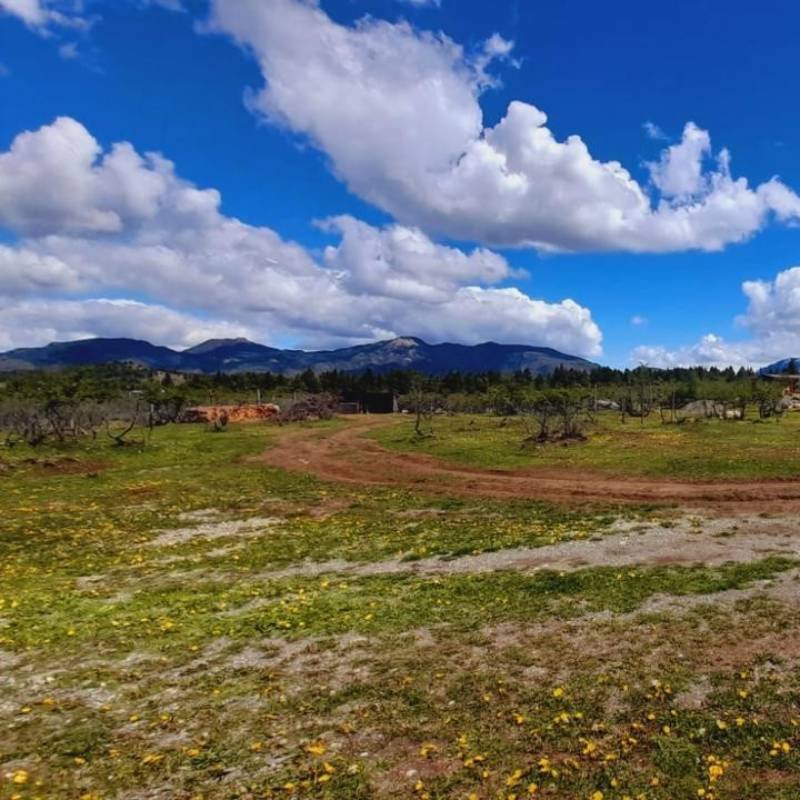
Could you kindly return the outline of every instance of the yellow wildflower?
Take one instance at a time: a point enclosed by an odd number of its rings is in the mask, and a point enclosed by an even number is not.
[[[512,787],[518,784],[523,774],[523,769],[516,769],[506,780],[506,786]]]
[[[21,769],[15,771],[11,776],[11,782],[17,785],[22,785],[27,783],[29,778],[29,774],[25,769]]]

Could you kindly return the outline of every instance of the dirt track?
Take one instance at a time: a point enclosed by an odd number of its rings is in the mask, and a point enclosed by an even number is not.
[[[364,485],[380,485],[419,489],[428,493],[499,498],[523,498],[549,500],[566,503],[587,502],[610,503],[660,503],[713,509],[730,514],[800,511],[800,480],[684,481],[678,479],[618,476],[597,472],[546,469],[512,470],[480,469],[448,463],[432,456],[390,451],[364,435],[367,431],[396,422],[394,417],[366,417],[349,418],[346,428],[323,435],[317,428],[288,428],[262,457],[267,463],[290,470],[310,473],[327,480]]]

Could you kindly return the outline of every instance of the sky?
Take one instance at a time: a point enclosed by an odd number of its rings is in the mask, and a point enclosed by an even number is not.
[[[412,334],[431,341],[500,342],[549,346],[614,366],[704,364],[759,366],[800,352],[800,108],[794,98],[800,7],[788,1],[675,0],[672,4],[443,0],[0,0],[0,350],[92,336],[131,336],[181,348],[211,337],[243,336],[275,346],[324,348]]]

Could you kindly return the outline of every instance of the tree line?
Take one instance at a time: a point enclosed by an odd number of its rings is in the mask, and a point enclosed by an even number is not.
[[[126,392],[147,389],[150,384],[175,388],[193,404],[237,397],[243,401],[257,394],[278,396],[299,392],[310,394],[326,392],[338,395],[387,392],[402,395],[421,383],[427,391],[442,394],[483,394],[494,388],[525,386],[541,389],[607,387],[637,385],[643,380],[675,385],[682,398],[703,399],[729,386],[744,387],[759,377],[753,370],[709,367],[655,369],[644,366],[622,370],[602,366],[586,372],[559,366],[549,375],[532,373],[529,369],[509,373],[453,371],[439,375],[430,375],[410,370],[375,371],[368,369],[357,373],[334,370],[318,373],[309,369],[291,376],[267,372],[196,374],[160,372],[122,363],[0,374],[0,398],[12,396],[34,398],[53,393],[70,392],[102,397],[118,396]]]
[[[135,426],[148,429],[177,420],[185,406],[204,404],[230,404],[274,401],[287,403],[311,396],[330,398],[330,402],[383,393],[398,396],[401,406],[417,413],[418,431],[423,418],[439,411],[521,415],[531,427],[531,439],[579,436],[579,418],[607,409],[626,417],[642,420],[655,413],[665,422],[681,422],[680,409],[694,401],[706,401],[709,416],[743,418],[747,408],[755,406],[762,418],[782,413],[783,384],[766,380],[753,371],[698,367],[661,370],[644,366],[622,370],[604,367],[585,372],[559,367],[546,376],[523,369],[512,373],[454,371],[441,375],[429,375],[409,370],[345,372],[335,370],[318,373],[309,370],[290,376],[267,372],[199,374],[169,373],[121,363],[52,370],[27,371],[0,375],[0,428],[8,445],[21,440],[35,444],[104,433],[121,446]]]

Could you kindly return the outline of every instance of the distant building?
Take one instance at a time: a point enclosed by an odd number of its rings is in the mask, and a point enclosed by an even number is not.
[[[794,373],[766,373],[763,377],[767,379],[781,382],[786,384],[784,390],[784,394],[789,395],[798,394],[798,386],[800,386],[800,374]]]
[[[399,405],[397,395],[390,392],[344,392],[336,412],[344,414],[356,414],[360,413],[381,414],[399,413]]]

